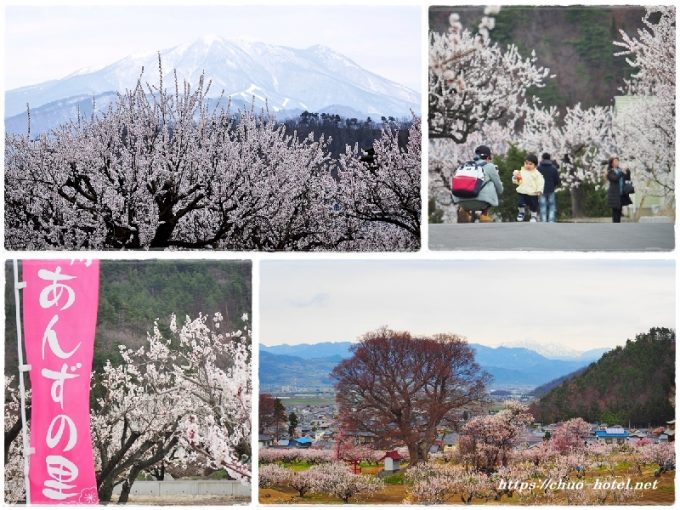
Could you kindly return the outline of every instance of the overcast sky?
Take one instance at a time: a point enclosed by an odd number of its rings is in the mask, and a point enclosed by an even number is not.
[[[528,343],[535,344],[557,344],[576,351],[615,346],[654,326],[675,327],[674,266],[670,261],[525,260],[437,261],[308,261],[299,262],[262,261],[261,269],[261,342],[266,345],[308,343],[355,340],[364,333],[383,326],[423,334],[450,332],[465,336],[469,341],[491,346]]]
[[[328,46],[375,73],[419,91],[421,70],[420,6],[256,6],[169,6],[117,7],[113,6],[50,6],[7,7],[5,22],[5,88],[10,89],[63,77],[81,68],[109,64],[128,55],[153,52],[196,40],[203,35],[216,35],[231,39],[241,38],[277,45],[304,48],[317,44]]]

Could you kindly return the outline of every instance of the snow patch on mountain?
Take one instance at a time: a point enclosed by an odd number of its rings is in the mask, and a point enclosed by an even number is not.
[[[364,69],[350,59],[322,45],[299,49],[244,40],[230,40],[214,35],[206,35],[198,40],[161,51],[164,87],[174,87],[174,71],[181,82],[187,80],[194,88],[203,74],[211,83],[209,97],[237,95],[261,103],[266,100],[270,109],[277,110],[301,108],[317,112],[330,105],[341,105],[366,114],[377,114],[408,117],[411,111],[418,113],[420,108],[419,94],[403,86]],[[58,100],[84,95],[91,96],[109,92],[121,92],[134,87],[139,79],[152,84],[158,84],[158,54],[152,53],[143,55],[131,55],[104,67],[82,69],[64,78],[6,92],[6,118],[21,113],[28,102],[33,109]]]

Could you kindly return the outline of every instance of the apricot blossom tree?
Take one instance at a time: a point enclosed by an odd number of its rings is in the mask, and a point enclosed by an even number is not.
[[[250,428],[250,331],[220,332],[221,315],[217,314],[210,321],[204,315],[178,326],[174,316],[170,323],[170,338],[165,338],[157,323],[148,338],[148,344],[135,350],[121,346],[120,351],[124,363],[114,366],[108,361],[102,373],[93,377],[93,393],[98,396],[91,412],[92,433],[99,497],[103,501],[110,501],[114,485],[123,484],[119,502],[126,501],[132,485],[141,471],[163,462],[200,462],[207,467],[224,470],[234,479],[250,481],[250,469],[248,464]]]
[[[671,204],[674,193],[675,159],[675,132],[676,74],[675,70],[676,30],[675,7],[669,6],[648,6],[642,22],[644,26],[633,35],[620,31],[621,40],[613,42],[620,49],[615,55],[624,56],[633,73],[623,91],[628,97],[630,106],[621,106],[615,120],[617,143],[622,161],[631,166],[640,189],[645,193],[661,195]]]
[[[491,40],[489,33],[494,28],[497,8],[487,7],[476,33],[462,27],[458,13],[452,13],[449,19],[450,25],[446,33],[430,33],[429,50],[429,112],[428,117],[430,138],[450,138],[456,143],[465,143],[469,135],[482,129],[485,124],[497,121],[512,126],[523,116],[525,108],[529,105],[527,91],[531,87],[542,87],[549,74],[549,69],[538,66],[535,52],[529,57],[523,57],[515,45],[509,45],[505,48]]]

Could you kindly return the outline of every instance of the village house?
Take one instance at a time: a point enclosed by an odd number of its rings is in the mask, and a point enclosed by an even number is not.
[[[322,439],[317,441],[313,444],[313,448],[323,450],[332,450],[335,448],[336,444],[334,441],[326,440],[327,439]]]
[[[317,422],[316,423],[315,427],[316,425],[317,430],[325,431],[332,427],[334,424],[334,422],[330,420],[322,419]]]
[[[452,433],[445,434],[442,439],[442,448],[445,454],[446,453],[454,451],[458,443],[459,439],[459,434],[455,432],[450,432]]]
[[[368,431],[355,431],[357,432],[351,431],[353,432],[346,432],[346,436],[354,438],[357,444],[371,446],[374,444],[378,437],[375,433]]]
[[[307,437],[301,437],[294,440],[292,440],[297,448],[309,448],[311,447],[313,442],[311,438]]]
[[[545,432],[543,429],[539,429],[527,428],[518,435],[514,441],[519,449],[526,449],[531,448],[543,442],[545,437]]]
[[[624,429],[621,425],[614,425],[610,427],[607,427],[603,430],[599,430],[595,431],[595,435],[598,440],[599,441],[606,444],[624,444],[629,436],[629,432]]]
[[[260,448],[264,448],[272,446],[273,441],[273,437],[265,434],[259,434],[258,439],[258,445]]]
[[[542,427],[543,433],[548,432],[552,436],[557,429],[558,427],[558,425],[553,423],[554,424],[549,424]]]
[[[666,422],[667,426],[663,433],[665,433],[667,437],[669,442],[674,442],[675,430],[675,420],[671,420]]]
[[[636,429],[629,431],[629,434],[628,441],[632,443],[636,443],[636,442],[647,438],[647,433],[643,431]]]

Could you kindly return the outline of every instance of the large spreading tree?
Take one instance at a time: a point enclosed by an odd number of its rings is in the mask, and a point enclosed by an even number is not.
[[[345,430],[375,432],[387,445],[391,442],[403,442],[408,447],[411,465],[427,460],[430,448],[434,444],[439,426],[456,422],[463,410],[474,406],[484,400],[488,375],[475,363],[473,351],[463,339],[454,335],[443,334],[430,337],[415,337],[407,332],[398,332],[383,328],[365,335],[353,350],[353,356],[335,367],[331,375],[336,381],[336,399],[339,405],[340,420]]]

